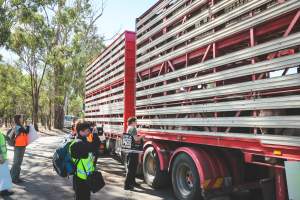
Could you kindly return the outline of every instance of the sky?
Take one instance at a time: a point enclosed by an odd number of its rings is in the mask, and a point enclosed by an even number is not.
[[[140,16],[146,11],[153,5],[158,1],[156,0],[106,0],[106,3],[103,16],[98,20],[97,25],[99,33],[104,35],[106,39],[106,45],[113,41],[109,40],[118,33],[121,33],[126,30],[133,31],[135,30],[135,19]],[[96,1],[101,1],[99,0],[93,0]]]
[[[125,30],[134,31],[135,29],[135,19],[141,15],[157,2],[157,0],[105,0],[105,5],[104,12],[100,19],[97,21],[98,33],[99,35],[104,36],[105,40],[105,44],[108,45],[116,38],[117,34],[124,32]],[[3,56],[3,60],[9,63],[13,63],[16,58],[14,54],[3,49],[0,49],[0,52]],[[98,8],[101,6],[96,4],[102,1],[99,0],[94,0],[95,7]]]

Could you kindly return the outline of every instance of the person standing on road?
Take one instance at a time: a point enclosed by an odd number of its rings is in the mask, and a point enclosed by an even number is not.
[[[76,128],[77,122],[77,118],[74,118],[72,123],[71,130],[71,134],[74,138],[75,137],[77,133]]]
[[[87,142],[87,137],[91,134],[90,127],[90,123],[86,122],[79,122],[76,127],[77,133],[76,140],[70,144],[70,151],[73,162],[77,164],[77,169],[75,174],[73,177],[73,188],[75,192],[75,200],[90,200],[91,191],[87,181],[88,175],[92,174],[95,171],[94,154],[98,149],[99,144],[99,140],[95,137],[92,142]]]
[[[23,125],[24,121],[24,116],[22,115],[15,115],[14,120],[16,126],[15,129],[16,136],[15,140],[14,155],[13,164],[10,173],[11,173],[12,181],[13,183],[17,184],[22,182],[22,180],[20,178],[21,166],[22,164],[25,151],[28,144],[28,139],[29,127],[27,126],[26,130]]]
[[[133,190],[135,186],[139,186],[138,185],[135,180],[138,163],[138,153],[129,153],[127,157],[128,161],[128,170],[126,176],[124,188],[124,190]],[[128,126],[127,130],[127,134],[128,134],[134,137],[135,143],[137,143],[141,142],[141,137],[138,137],[137,134],[137,127],[136,129],[137,123],[137,119],[134,117],[132,117],[127,120]]]
[[[12,187],[12,182],[11,177],[9,172],[7,154],[7,149],[6,144],[5,137],[3,133],[0,129],[0,196],[9,196],[13,194],[13,193],[14,192],[10,191]],[[1,128],[2,127],[2,123],[0,119],[0,128]]]

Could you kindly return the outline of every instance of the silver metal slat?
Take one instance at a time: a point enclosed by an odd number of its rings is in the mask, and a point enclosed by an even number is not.
[[[119,99],[123,97],[123,94],[119,94],[121,95],[117,95],[109,97],[104,99],[99,99],[101,100],[94,101],[90,104],[88,106],[90,107],[85,109],[87,110],[85,111],[95,110],[95,106],[98,110],[101,106],[115,104],[117,105],[122,104],[124,104],[123,100],[121,101],[116,102],[112,103],[102,104],[104,105],[99,105],[97,104],[109,101],[116,99]]]
[[[214,118],[215,117],[208,118],[178,118],[156,119],[139,119],[138,122],[140,124],[147,125],[170,126],[196,126],[201,127],[201,126],[224,127],[245,127],[268,128],[300,128],[300,116],[272,116],[267,117],[224,117]]]
[[[108,60],[102,60],[100,61],[105,63],[99,64],[98,63],[96,70],[91,73],[87,75],[87,76],[90,83],[92,79],[96,79],[95,78],[100,76],[106,72],[121,64],[121,62],[123,62],[125,61],[124,54],[125,50],[123,50]],[[108,68],[104,69],[105,70],[98,74],[96,74],[100,71],[105,67],[107,67],[108,65]],[[112,64],[116,59],[120,59],[119,60],[115,62],[117,63]]]
[[[116,74],[117,73],[125,69],[123,67],[125,64],[125,58],[123,58],[121,59],[115,63],[105,70],[100,73],[89,77],[90,78],[87,82],[86,80],[86,84],[88,84],[96,80],[99,80],[101,76],[107,72],[107,71],[114,69],[112,72],[111,72],[105,76],[101,78],[104,78],[108,76],[112,76],[113,75],[112,73]],[[120,66],[116,69],[113,68],[118,67],[116,66]]]
[[[144,26],[140,28],[138,32],[143,32],[147,29],[154,25],[161,20],[173,12],[178,8],[187,2],[187,0],[178,0],[176,3],[163,12],[162,12],[160,16],[155,18],[148,23]],[[206,0],[200,0],[201,2]],[[138,41],[139,43],[139,39],[137,39]]]
[[[184,23],[176,27],[163,35],[163,37],[160,37],[154,40],[150,43],[145,45],[138,49],[137,50],[137,55],[138,55],[144,51],[144,49],[148,49],[173,36],[174,35],[175,35],[189,27],[195,24],[201,20],[207,17],[210,13],[213,14],[224,8],[233,2],[235,2],[235,0],[229,0],[225,1],[222,1],[211,7],[211,13],[209,10],[205,10],[200,13],[187,21]],[[149,35],[153,34],[156,32],[160,30],[156,27],[155,28],[151,30],[146,34]]]
[[[123,122],[124,121],[123,118],[85,118],[89,121],[102,122]]]
[[[291,47],[296,45],[300,45],[300,32],[292,35],[278,39],[265,43],[252,47],[228,54],[224,56],[219,57],[206,61],[203,63],[196,64],[183,69],[178,70],[153,78],[137,83],[137,88],[144,87],[148,85],[154,84],[161,81],[175,78],[197,72],[201,70],[211,69],[212,67],[216,67],[236,62],[242,60],[248,59],[254,57],[268,53]]]
[[[204,4],[208,1],[206,0],[199,0],[201,1],[196,1],[184,8],[179,12],[174,15],[161,23],[151,30],[147,32],[142,36],[139,38],[137,38],[137,43],[138,43],[146,39],[149,37],[156,31],[156,32],[169,25],[175,22],[181,17],[188,14],[190,12],[196,8]],[[143,30],[140,30],[136,33],[138,34],[141,32],[143,32]],[[159,19],[162,20],[162,18]]]
[[[199,113],[221,112],[230,111],[239,111],[250,110],[279,109],[296,108],[300,108],[300,95],[293,95],[291,96],[278,97],[268,98],[256,99],[225,102],[215,103],[211,103],[192,105],[168,107],[161,108],[147,109],[136,110],[136,116],[159,115],[176,114]]]
[[[144,23],[149,19],[154,16],[154,15],[165,7],[171,2],[174,0],[166,0],[162,2],[154,8],[153,9],[152,11],[147,14],[147,15],[140,19],[141,20],[136,23],[137,27],[138,27]],[[159,17],[158,15],[157,17]]]
[[[111,53],[111,49],[115,48],[118,44],[119,46],[119,43],[125,39],[125,35],[123,33],[114,43],[113,45],[108,47],[109,48],[103,49],[105,50],[101,53],[100,54],[87,68],[86,70],[87,72],[90,68],[94,67],[94,66],[98,61],[107,58],[105,57]]]
[[[119,92],[124,90],[124,86],[123,85],[114,89],[112,89],[108,91],[101,93],[91,97],[87,98],[87,100],[93,100],[97,98],[100,98],[104,96]],[[87,103],[85,104],[88,105],[91,103],[91,102]]]
[[[118,59],[124,55],[125,53],[125,49],[122,50],[118,53],[112,57],[111,57],[108,61],[104,60],[99,61],[102,63],[96,65],[98,66],[97,68],[94,72],[88,75],[89,80],[93,74],[93,77],[95,77],[94,75],[96,74],[104,68],[102,67],[110,66],[107,68],[99,74],[98,75],[98,76],[101,75],[106,72],[110,70],[116,66],[120,64],[120,61],[125,61],[125,58],[122,58],[115,63],[113,65],[112,62],[113,62],[117,59]]]
[[[274,144],[292,146],[300,146],[300,138],[296,136],[287,136],[281,137],[283,136],[269,135],[248,134],[234,133],[214,132],[193,131],[179,130],[158,129],[152,129],[140,128],[137,130],[142,131],[146,131],[150,134],[147,135],[151,135],[151,132],[159,132],[163,134],[166,133],[173,133],[185,135],[186,134],[190,135],[207,136],[212,136],[220,138],[222,137],[225,138],[227,137],[230,138],[252,139],[256,139],[261,140],[261,143],[266,144]],[[300,137],[300,132],[299,135]]]
[[[248,19],[242,21],[238,23],[219,31],[209,35],[208,36],[197,41],[191,44],[186,47],[181,48],[165,55],[153,60],[138,67],[137,68],[137,72],[139,72],[149,68],[150,67],[160,63],[163,61],[168,60],[192,51],[200,47],[205,45],[210,44],[221,39],[242,31],[250,28],[269,20],[294,10],[300,7],[300,0],[291,0],[270,9],[260,14],[254,16]],[[148,57],[151,55],[149,53]]]
[[[97,79],[98,78],[93,84],[88,86],[87,89],[90,89],[96,86],[98,85],[96,84],[100,84],[98,83],[104,80],[102,79],[110,78],[114,76],[118,73],[125,70],[123,69],[125,68],[124,65],[125,63],[124,62],[126,61],[120,60],[120,62],[116,63],[117,65],[115,66],[120,65],[121,65],[120,67],[112,72],[101,78],[100,79],[98,75]],[[122,74],[124,75],[124,71]]]
[[[240,7],[237,11],[233,12],[233,11],[213,20],[213,21],[209,22],[190,32],[181,36],[174,41],[155,49],[155,51],[153,51],[142,56],[137,59],[137,63],[144,60],[148,57],[150,57],[158,54],[177,45],[183,43],[181,42],[187,41],[201,34],[213,29],[214,28],[226,22],[252,10],[259,6],[264,4],[266,2],[262,1],[258,1],[258,2],[251,3],[250,5],[247,4]],[[216,34],[217,36],[219,32],[225,32],[223,31],[225,30],[229,30],[230,32],[230,28],[236,26],[236,24],[229,28],[225,28],[222,30],[218,32],[211,34]],[[242,25],[244,21],[249,20],[252,18],[250,18],[237,23],[238,24]],[[264,15],[262,14],[261,13],[257,15]],[[205,39],[205,37],[201,39],[201,40]],[[264,11],[267,12],[269,11]],[[256,17],[255,15],[254,18]]]
[[[87,106],[86,105],[85,111],[99,110],[102,106],[106,106],[106,105],[108,106],[112,104],[112,103],[111,103],[99,105],[97,104],[102,103],[108,101],[109,101],[113,98],[111,97],[104,99],[95,101],[91,104]],[[118,105],[120,104],[124,104],[124,102],[122,101],[113,103],[114,104]],[[114,97],[113,99],[115,99]]]
[[[99,109],[100,111],[98,112],[86,113],[86,116],[104,115],[115,114],[123,114],[124,110],[124,105],[123,103],[119,105],[115,104],[110,104],[107,106],[108,105],[100,106]]]
[[[93,102],[93,106],[97,106],[97,104],[107,102],[109,101],[123,98],[125,96],[122,94],[118,94],[120,95],[115,95],[107,98],[98,100]],[[92,108],[91,110],[93,110]]]
[[[165,44],[169,46],[174,46],[177,44],[181,43],[180,41],[182,41],[187,40],[207,31],[212,29],[224,23],[242,15],[251,11],[262,5],[266,4],[266,3],[272,1],[270,0],[252,0],[246,4],[242,6],[241,6],[237,9],[223,15],[211,21],[206,24],[202,25],[196,29],[192,31],[191,32],[181,36],[181,40],[178,38],[174,41],[168,42],[171,44]],[[188,22],[181,25],[163,35],[159,38],[148,44],[144,46],[137,51],[137,55],[144,52],[160,43],[169,39],[181,31],[184,30],[193,24],[200,21],[212,13],[213,13],[214,9],[215,8],[219,8],[221,7],[216,7],[214,6],[212,10],[212,11],[207,10],[190,20],[194,23],[192,23]],[[156,52],[160,51],[160,49],[165,48],[162,46],[154,50]],[[230,2],[229,0],[227,4],[222,4],[225,8]],[[215,12],[219,12],[219,9],[216,9]],[[139,62],[139,60],[136,61]],[[170,47],[165,47],[168,48]]]
[[[142,100],[137,100],[137,106],[156,104],[161,103],[165,103],[173,101],[179,101],[193,99],[210,97],[226,95],[242,93],[253,91],[259,91],[280,88],[298,86],[300,85],[300,74],[292,74],[294,75],[289,75],[281,77],[272,78],[241,83],[223,86],[218,87],[209,89],[198,90],[194,91],[175,94],[165,96]]]
[[[119,75],[113,78],[112,78],[105,82],[101,84],[93,86],[95,87],[91,89],[96,90],[110,84],[111,83],[122,78],[124,78],[124,73],[123,73]]]
[[[104,128],[104,132],[109,133],[107,132],[116,133],[123,133],[123,129],[125,128],[121,125],[106,125],[105,123]]]
[[[182,87],[188,87],[195,86],[207,83],[224,80],[255,74],[257,74],[274,70],[279,70],[300,65],[300,53],[293,55],[279,58],[261,62],[254,64],[247,65],[231,69],[205,75],[194,78],[164,85],[153,88],[140,91],[137,92],[137,97],[161,92],[179,89]]]
[[[124,110],[124,108],[117,108],[103,109],[101,107],[99,112],[96,112],[86,113],[86,116],[106,115],[113,114],[123,114]]]
[[[122,45],[120,45],[109,54],[107,54],[111,57],[107,57],[109,58],[99,60],[99,63],[97,63],[98,68],[96,69],[94,73],[96,73],[103,68],[102,64],[103,66],[105,63],[105,66],[103,67],[110,65],[113,62],[117,59],[121,57],[124,53],[125,55],[125,43],[124,41]],[[105,69],[106,72],[109,69]]]

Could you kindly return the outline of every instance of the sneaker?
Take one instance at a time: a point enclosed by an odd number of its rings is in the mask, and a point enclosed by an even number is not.
[[[8,190],[4,190],[0,192],[0,195],[3,196],[10,196],[14,194],[14,192]]]
[[[132,186],[124,186],[124,190],[133,190],[135,188]]]

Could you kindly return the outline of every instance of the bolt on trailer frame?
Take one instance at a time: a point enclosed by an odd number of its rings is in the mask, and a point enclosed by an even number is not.
[[[135,51],[136,53],[135,41],[136,37],[134,32],[125,31],[94,60],[91,63],[86,70],[86,82],[85,105],[85,120],[89,121],[96,122],[97,126],[103,126],[105,134],[107,138],[118,138],[127,130],[127,119],[135,115]]]
[[[237,149],[241,151],[245,162],[275,169],[276,193],[276,200],[284,200],[287,196],[283,179],[284,175],[284,160],[300,161],[300,15],[300,0],[294,0],[167,0],[163,0],[158,2],[136,21],[137,48],[136,69],[137,74],[136,95],[136,113],[139,125],[139,133],[143,135],[154,144],[163,143],[161,149],[166,150],[170,141],[182,145],[201,145],[231,149]],[[201,188],[209,188],[215,184],[206,181],[213,178],[217,181],[218,176],[207,175],[207,177],[201,177]],[[160,156],[161,170],[168,170],[170,166],[165,156]],[[239,179],[238,175],[233,171],[231,175],[233,179]],[[267,162],[274,159],[275,163]],[[217,169],[212,173],[219,173]],[[219,172],[223,176],[228,174]],[[174,153],[172,147],[170,152]]]

